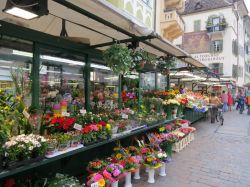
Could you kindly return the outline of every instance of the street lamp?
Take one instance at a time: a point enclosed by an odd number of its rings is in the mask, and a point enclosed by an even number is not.
[[[7,0],[5,8],[4,7],[3,12],[10,14],[14,16],[28,20],[36,18],[40,16],[46,15],[49,13],[48,8],[48,1],[46,0]]]

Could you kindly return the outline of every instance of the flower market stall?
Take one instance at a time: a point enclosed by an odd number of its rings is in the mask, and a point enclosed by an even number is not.
[[[70,6],[68,1],[53,1],[49,4],[56,15],[66,12],[72,15],[80,14],[88,24],[98,28],[92,28],[89,38],[92,45],[72,41],[71,38],[58,37],[53,33],[40,32],[36,23],[31,24],[32,29],[4,21],[0,21],[1,47],[1,68],[13,83],[10,92],[6,89],[0,91],[0,186],[4,184],[20,186],[30,185],[37,186],[41,185],[54,186],[69,185],[80,186],[84,183],[89,186],[117,186],[120,181],[125,180],[125,187],[132,187],[131,178],[140,179],[140,172],[148,169],[148,183],[155,183],[154,171],[159,168],[161,176],[165,176],[166,163],[171,160],[172,149],[177,152],[187,146],[193,139],[194,129],[188,126],[189,122],[182,120],[185,107],[191,105],[199,107],[201,103],[194,103],[195,99],[193,95],[180,95],[179,90],[169,90],[169,71],[174,65],[175,58],[186,56],[186,63],[199,66],[204,66],[193,59],[185,52],[159,37],[152,34],[144,36],[134,31],[127,31],[101,18],[86,13],[82,7]],[[95,43],[99,35],[109,38],[101,43]],[[108,30],[106,34],[98,32],[100,26]],[[116,41],[111,36],[114,31],[118,31]],[[147,83],[149,75],[155,79]],[[94,7],[93,2],[89,1],[88,7]],[[122,20],[129,25],[129,20]],[[160,81],[159,74],[164,76]],[[95,6],[101,10],[102,6]],[[44,19],[54,17],[50,15]],[[117,15],[112,13],[111,17]]]

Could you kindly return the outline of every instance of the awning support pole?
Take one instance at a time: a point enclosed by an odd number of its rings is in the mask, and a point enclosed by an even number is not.
[[[40,69],[40,47],[38,43],[34,42],[33,45],[33,60],[31,76],[32,84],[32,106],[36,108],[37,108],[41,107],[39,105],[40,87],[40,75],[39,77]]]
[[[90,57],[89,55],[85,55],[86,61],[86,62],[83,73],[84,78],[85,82],[85,90],[84,88],[85,94],[85,108],[87,112],[90,112],[91,108],[90,101],[91,83],[90,82],[90,70],[91,72],[90,64],[91,62]]]

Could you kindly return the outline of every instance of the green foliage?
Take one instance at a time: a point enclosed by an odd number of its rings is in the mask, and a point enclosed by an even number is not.
[[[140,47],[140,49],[132,51],[131,54],[132,59],[133,57],[134,67],[133,69],[139,70],[137,69],[143,69],[144,65],[147,64],[154,64],[156,59],[155,58],[153,55],[151,55],[142,49]]]
[[[115,74],[120,75],[124,75],[130,71],[130,70],[133,66],[133,59],[130,54],[131,54],[130,50],[126,47],[116,44],[114,44],[109,48],[104,51],[103,54],[104,61],[107,63],[108,67],[110,67]]]
[[[59,144],[63,144],[68,143],[71,139],[72,137],[68,134],[64,133],[60,133],[60,134],[55,135],[56,139]]]
[[[169,70],[176,67],[176,62],[174,57],[170,55],[168,55],[164,57],[159,57],[157,61],[157,68],[159,71],[163,73],[164,72],[167,70]]]

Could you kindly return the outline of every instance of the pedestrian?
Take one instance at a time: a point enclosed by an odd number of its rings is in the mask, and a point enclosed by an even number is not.
[[[240,111],[240,114],[243,114],[245,103],[245,95],[244,95],[242,90],[241,89],[238,97],[238,103]]]
[[[225,94],[227,93],[223,90],[222,94],[221,95],[221,100],[223,104],[223,112],[227,112],[228,108],[228,94]]]
[[[228,91],[228,109],[231,113],[232,109],[233,103],[233,98],[231,92],[232,91]]]
[[[215,93],[212,93],[209,101],[210,105],[212,106],[211,111],[211,123],[215,123],[215,119],[217,114],[219,104],[220,105],[222,105],[222,103],[218,97],[217,97]]]

